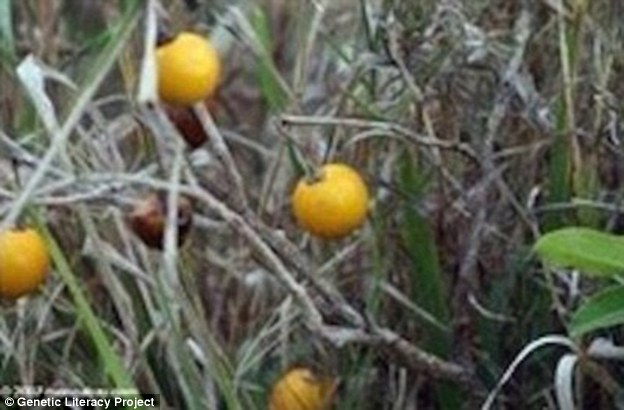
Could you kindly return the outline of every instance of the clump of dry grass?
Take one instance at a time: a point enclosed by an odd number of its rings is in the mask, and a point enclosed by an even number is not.
[[[80,2],[0,2],[1,73],[0,142],[0,227],[19,222],[37,225],[49,238],[56,271],[40,295],[3,305],[0,323],[0,380],[10,384],[131,387],[159,394],[171,408],[264,408],[267,387],[279,371],[295,363],[313,364],[342,378],[336,409],[478,408],[518,350],[544,334],[563,332],[570,309],[593,283],[571,280],[567,273],[546,281],[527,251],[540,233],[572,222],[620,231],[619,203],[621,43],[617,1],[574,2],[489,0],[485,1],[263,1],[218,4],[200,1],[193,10],[180,1]],[[225,73],[217,97],[193,108],[209,140],[191,152],[154,97],[146,48],[155,43],[155,19],[175,31],[190,27],[211,35],[222,51]],[[375,198],[367,226],[347,239],[326,243],[303,234],[290,216],[290,192],[302,169],[333,159],[348,162],[364,174]],[[148,250],[130,231],[125,214],[135,201],[153,190],[165,193],[170,208],[163,252]],[[556,361],[548,359],[516,374],[500,405],[506,408],[554,407],[551,371]],[[178,194],[192,199],[195,225],[184,247],[177,249],[175,214]],[[587,381],[582,399],[589,407],[616,400]],[[623,370],[604,366],[616,381]]]

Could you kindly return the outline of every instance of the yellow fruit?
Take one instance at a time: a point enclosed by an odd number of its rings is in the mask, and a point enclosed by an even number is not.
[[[159,46],[156,51],[159,95],[162,100],[172,105],[191,105],[204,99],[211,95],[217,88],[221,70],[219,56],[217,51],[208,39],[190,32],[182,32],[173,39]]]
[[[50,260],[46,244],[39,234],[33,229],[14,229],[0,232],[0,297],[17,298],[26,294],[36,291],[46,278],[50,264]]]
[[[334,163],[324,165],[320,170],[317,178],[310,180],[304,177],[298,182],[292,197],[292,203],[294,216],[301,227],[313,234],[326,239],[338,238],[347,235],[362,225],[366,217],[368,206],[369,195],[364,181],[356,171],[345,164]]]
[[[302,367],[296,367],[286,372],[272,387],[269,397],[269,410],[326,410],[330,408],[337,385],[336,380],[332,378],[322,378],[314,374],[310,369]]]

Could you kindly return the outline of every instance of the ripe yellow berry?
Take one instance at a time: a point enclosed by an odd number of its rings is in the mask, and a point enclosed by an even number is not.
[[[159,96],[164,101],[173,105],[191,105],[204,99],[213,94],[217,87],[219,80],[221,68],[219,56],[217,51],[209,40],[197,34],[189,32],[182,32],[173,39],[159,46],[156,52]]]
[[[46,244],[39,234],[33,229],[13,229],[0,232],[0,297],[16,298],[36,291],[46,278],[50,264],[50,260]]]
[[[339,238],[349,234],[363,224],[367,214],[369,195],[365,184],[359,173],[345,164],[334,163],[324,165],[319,171],[318,177],[313,180],[304,177],[298,182],[292,197],[292,204],[294,216],[300,226],[314,235],[327,239]]]
[[[336,388],[336,380],[332,378],[323,378],[316,375],[309,369],[304,367],[297,367],[288,371],[273,385],[269,398],[269,410],[326,410],[330,408]]]

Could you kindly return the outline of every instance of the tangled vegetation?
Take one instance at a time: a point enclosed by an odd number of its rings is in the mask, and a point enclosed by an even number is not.
[[[0,385],[127,389],[160,395],[164,408],[185,409],[600,409],[624,408],[624,333],[624,250],[622,217],[624,52],[621,0],[585,0],[118,0],[0,0],[0,291],[15,281],[16,266],[28,271],[19,255],[29,253],[28,244],[4,239],[22,230],[38,240],[32,261],[38,280],[0,303]]]

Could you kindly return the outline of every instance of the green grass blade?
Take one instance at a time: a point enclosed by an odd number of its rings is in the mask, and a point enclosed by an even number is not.
[[[12,0],[0,0],[0,61],[6,65],[11,66],[16,62],[15,47],[15,42],[13,33],[12,10]]]
[[[414,206],[414,202],[422,198],[426,185],[426,180],[411,157],[406,151],[400,160],[399,167],[399,187],[408,197],[403,206],[403,240],[412,263],[411,294],[414,301],[430,313],[443,324],[448,322],[450,314],[447,304],[447,294],[446,285],[440,267],[437,246],[433,232],[429,223]],[[427,322],[426,348],[433,353],[441,357],[449,357],[451,353],[451,340],[449,335]],[[450,384],[442,383],[437,390],[437,395],[442,409],[456,409],[460,404],[460,393],[457,387]]]
[[[402,211],[404,219],[403,230],[403,239],[412,263],[412,298],[422,307],[443,323],[448,320],[449,313],[446,301],[447,297],[444,280],[441,274],[437,248],[432,230],[428,222],[413,205],[413,201],[418,201],[422,196],[425,183],[411,157],[407,154],[401,157],[399,183],[400,189],[410,198],[405,201]]]
[[[277,70],[274,66],[271,54],[272,44],[270,24],[266,15],[262,8],[258,7],[250,14],[250,21],[258,40],[265,50],[260,59],[256,68],[256,73],[261,93],[268,105],[271,111],[275,112],[282,111],[288,102],[288,96],[280,85],[279,79],[275,77]]]
[[[122,361],[113,348],[100,324],[87,299],[70,265],[55,239],[45,225],[41,217],[38,217],[39,221],[38,225],[48,245],[52,259],[56,267],[56,271],[66,285],[76,306],[76,312],[91,337],[106,372],[110,379],[117,388],[130,389],[135,388],[134,383]]]
[[[548,166],[548,172],[549,182],[548,189],[549,193],[548,200],[551,203],[561,203],[569,201],[570,197],[569,174],[568,172],[570,164],[568,142],[568,136],[565,130],[567,121],[566,112],[566,104],[564,98],[559,98],[556,108],[555,121],[556,130],[555,139],[550,151],[550,160]],[[565,225],[565,217],[560,214],[553,214],[548,216],[545,222],[545,230],[550,231],[561,227]]]

